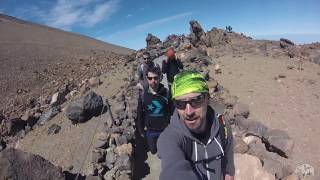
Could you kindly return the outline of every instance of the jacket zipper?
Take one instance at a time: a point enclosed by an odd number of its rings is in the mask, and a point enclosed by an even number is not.
[[[208,159],[207,145],[210,144],[211,140],[212,141],[210,137],[207,143],[208,144],[205,144],[201,142],[201,143],[204,147],[205,151],[205,158]],[[212,179],[210,177],[210,173],[208,169],[209,169],[209,165],[210,164],[206,163],[206,168],[207,168],[206,172],[208,180]]]

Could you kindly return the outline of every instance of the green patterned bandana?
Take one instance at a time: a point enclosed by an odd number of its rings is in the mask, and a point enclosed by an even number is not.
[[[195,71],[182,71],[174,77],[174,81],[171,88],[172,94],[172,99],[174,99],[177,97],[190,93],[208,93],[209,90],[205,80],[203,76],[199,73]]]

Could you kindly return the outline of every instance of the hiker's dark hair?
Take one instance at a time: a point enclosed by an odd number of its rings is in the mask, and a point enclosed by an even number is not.
[[[149,72],[156,74],[160,77],[162,74],[162,72],[159,65],[157,64],[154,65],[149,67],[148,67],[146,72],[146,76],[147,76]]]
[[[142,55],[146,55],[150,57],[150,53],[148,51],[144,51],[142,54]]]

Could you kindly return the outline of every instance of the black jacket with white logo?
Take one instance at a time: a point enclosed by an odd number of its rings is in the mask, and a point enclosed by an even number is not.
[[[148,130],[161,131],[165,129],[169,123],[169,113],[168,90],[162,85],[164,84],[159,84],[159,86],[158,90],[156,94],[152,94],[149,90],[140,95],[139,99],[138,110],[138,121],[137,125],[140,130],[144,129],[146,126]]]

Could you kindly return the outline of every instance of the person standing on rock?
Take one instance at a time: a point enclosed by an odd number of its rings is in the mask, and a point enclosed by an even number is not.
[[[183,71],[175,76],[172,86],[172,96],[176,109],[167,128],[161,134],[158,141],[158,155],[161,160],[161,167],[160,180],[172,179],[170,180],[181,179],[187,180],[200,179],[225,180],[233,180],[235,172],[233,152],[233,139],[230,126],[225,124],[222,116],[217,114],[214,109],[209,106],[209,93],[207,83],[200,73],[193,71]]]
[[[143,138],[146,133],[146,137],[149,149],[152,154],[155,154],[157,151],[157,141],[159,136],[169,123],[169,113],[168,90],[160,82],[162,79],[162,74],[161,70],[159,66],[153,66],[148,68],[146,72],[146,76],[148,83],[148,88],[140,93],[138,103],[137,123],[137,127],[139,132]],[[146,132],[144,131],[146,127]]]
[[[167,58],[162,62],[162,71],[165,75],[166,73],[168,83],[169,91],[171,91],[171,85],[174,79],[174,76],[180,72],[183,68],[183,65],[181,61],[177,58],[173,49],[174,48],[169,48],[166,53]]]
[[[140,65],[139,63],[137,70],[138,68],[138,77],[139,82],[142,87],[140,88],[146,88],[148,85],[147,76],[146,78],[146,73],[149,67],[151,67],[155,66],[154,62],[151,59],[150,53],[146,51],[147,52],[143,52],[142,57],[142,61]]]

